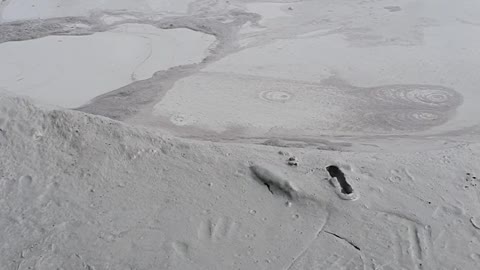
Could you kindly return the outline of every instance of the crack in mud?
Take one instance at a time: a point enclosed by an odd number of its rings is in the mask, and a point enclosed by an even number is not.
[[[311,241],[305,248],[302,252],[301,252],[294,258],[290,264],[286,269],[286,270],[290,270],[298,260],[300,258],[307,252],[323,230],[323,226],[317,233],[316,235]]]
[[[355,244],[351,241],[341,236],[340,236],[337,234],[327,231],[324,232],[334,236],[339,239],[343,240],[344,241],[356,249],[360,251],[361,251],[360,247],[359,246]]]

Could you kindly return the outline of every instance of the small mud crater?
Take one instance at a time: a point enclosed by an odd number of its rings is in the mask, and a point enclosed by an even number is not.
[[[360,119],[356,119],[354,126],[359,124],[362,129],[367,126],[374,127],[390,132],[395,131],[400,131],[404,132],[425,130],[445,123],[451,118],[455,111],[463,102],[463,98],[461,94],[450,88],[437,85],[385,85],[381,86],[368,88],[360,88],[352,93],[365,103],[361,109],[365,110]]]
[[[369,97],[374,101],[383,103],[386,105],[406,108],[439,109],[443,111],[458,107],[462,102],[463,100],[461,95],[452,89],[446,87],[431,85],[390,85],[386,86],[375,87],[362,91],[362,94]]]
[[[283,103],[288,101],[292,99],[293,95],[287,92],[283,91],[264,91],[262,92],[261,92],[259,97],[263,100],[265,101],[272,102],[278,102]]]
[[[187,116],[185,115],[180,114],[176,114],[170,117],[170,122],[177,126],[185,126],[193,124],[195,121]]]
[[[386,6],[383,8],[391,12],[397,12],[402,10],[401,7],[397,6]]]
[[[374,126],[380,126],[386,129],[393,130],[409,131],[410,130],[420,130],[429,127],[440,125],[444,123],[448,120],[448,115],[443,113],[431,110],[429,111],[401,110],[382,110],[380,111],[364,113],[364,121],[365,121]]]

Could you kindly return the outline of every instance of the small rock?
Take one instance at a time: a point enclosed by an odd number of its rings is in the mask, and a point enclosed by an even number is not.
[[[288,165],[293,166],[298,166],[299,163],[297,158],[295,156],[291,156],[288,160],[288,162],[287,160]]]

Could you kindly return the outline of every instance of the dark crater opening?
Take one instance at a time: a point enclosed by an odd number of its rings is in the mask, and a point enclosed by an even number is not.
[[[344,174],[340,169],[340,168],[334,165],[329,165],[331,166],[326,167],[326,169],[329,173],[332,178],[334,177],[337,178],[338,181],[342,189],[341,192],[345,194],[349,194],[353,193],[353,189],[349,183],[347,182]]]

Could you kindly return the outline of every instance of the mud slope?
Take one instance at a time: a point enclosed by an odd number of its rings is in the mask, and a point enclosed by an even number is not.
[[[105,118],[72,111],[38,107],[23,99],[2,95],[0,101],[0,263],[4,269],[272,269],[326,269],[330,267],[348,269],[474,269],[479,262],[480,234],[478,170],[480,145],[460,145],[440,150],[401,154],[373,153],[345,153],[291,148],[287,151],[278,147],[194,142],[166,137],[156,131],[132,127]],[[328,181],[330,177],[326,169],[330,165],[339,166],[359,197],[356,201],[343,200],[334,186]],[[300,162],[297,167],[287,166],[287,158],[294,154]],[[276,187],[288,191],[287,195],[270,188]],[[255,175],[249,168],[255,164]]]

